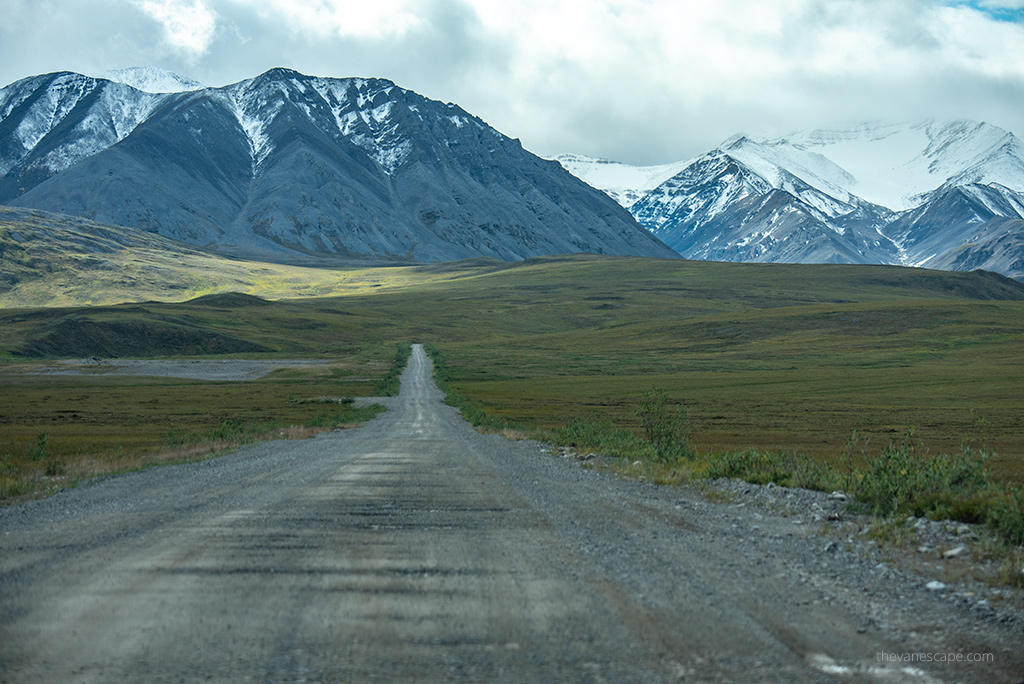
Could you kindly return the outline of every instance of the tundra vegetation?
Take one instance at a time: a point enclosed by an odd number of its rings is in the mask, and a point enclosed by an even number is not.
[[[279,296],[281,282],[251,283],[245,294],[213,294],[183,302],[139,302],[91,307],[69,306],[0,311],[4,474],[34,464],[40,481],[64,468],[67,457],[116,459],[116,454],[158,448],[169,434],[214,432],[226,421],[301,424],[325,406],[308,400],[326,396],[371,396],[388,373],[393,392],[402,358],[394,352],[411,341],[428,343],[439,383],[469,420],[482,426],[530,435],[615,457],[656,481],[675,482],[704,477],[743,477],[752,481],[845,490],[878,516],[929,515],[987,522],[1007,542],[1024,543],[1024,289],[1024,285],[990,273],[952,273],[878,266],[739,264],[576,255],[508,263],[484,259],[448,264],[318,271],[314,277],[324,295],[267,300],[258,295]],[[16,372],[60,358],[198,356],[225,358],[320,358],[332,366],[279,371],[255,382],[227,383],[108,376],[32,376]]]

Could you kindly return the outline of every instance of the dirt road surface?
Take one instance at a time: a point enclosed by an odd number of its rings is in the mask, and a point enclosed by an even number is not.
[[[974,618],[942,596],[901,582],[875,583],[852,553],[820,550],[825,543],[807,524],[712,503],[679,490],[616,480],[543,453],[537,444],[478,434],[441,400],[422,349],[416,346],[391,410],[360,428],[301,441],[262,443],[214,460],[114,477],[43,500],[0,510],[0,682],[222,682],[445,681],[582,682],[762,681],[1017,682],[1024,672],[1021,626]],[[988,662],[942,662],[956,652]],[[907,653],[927,662],[889,662]]]

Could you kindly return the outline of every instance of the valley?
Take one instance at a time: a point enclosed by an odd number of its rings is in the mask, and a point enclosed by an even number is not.
[[[635,425],[633,407],[641,393],[657,386],[690,409],[694,442],[700,451],[753,448],[800,451],[820,459],[836,459],[855,430],[879,449],[911,429],[931,452],[956,451],[964,439],[997,452],[991,466],[1003,479],[1024,480],[1021,384],[1024,379],[1024,286],[991,273],[962,274],[878,266],[749,265],[578,255],[534,259],[512,264],[492,261],[398,267],[372,272],[382,287],[353,286],[346,295],[270,300],[251,295],[219,294],[183,302],[148,301],[105,306],[8,309],[0,313],[0,346],[3,350],[3,413],[9,420],[0,451],[20,455],[39,433],[49,432],[51,450],[82,441],[81,425],[58,417],[75,406],[101,401],[119,384],[159,384],[130,391],[179,396],[193,404],[182,427],[211,428],[232,411],[203,404],[242,391],[265,418],[297,419],[308,406],[285,407],[288,395],[367,396],[384,374],[396,345],[427,341],[443,351],[448,385],[497,419],[528,428],[550,429],[577,417],[607,420],[627,428]],[[246,383],[223,383],[205,399],[197,381],[133,380],[102,374],[78,377],[25,375],[21,371],[60,358],[121,358],[328,359],[347,371],[298,367]],[[147,428],[151,446],[172,426],[165,419]],[[101,434],[117,430],[118,410],[107,407]]]

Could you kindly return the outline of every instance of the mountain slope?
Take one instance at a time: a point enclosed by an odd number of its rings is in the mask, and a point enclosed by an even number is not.
[[[96,153],[109,148],[122,140],[147,118],[162,100],[160,96],[141,92],[124,84],[64,72],[23,79],[0,91],[0,202],[12,199]]]
[[[978,185],[1001,185],[1024,193],[1024,143],[1010,132],[983,122],[971,121],[924,121],[899,125],[864,125],[799,133],[769,144],[788,146],[827,157],[848,172],[852,181],[844,189],[871,202],[899,212],[920,206],[931,193],[943,186]]]
[[[763,163],[760,174],[750,167],[751,155],[743,150],[745,139],[697,159],[684,170],[639,200],[631,209],[639,222],[685,257],[708,260],[766,262],[845,263],[884,263],[897,255],[894,244],[877,232],[885,224],[888,212],[851,196],[842,201],[820,191],[780,167],[771,167],[770,174]]]
[[[433,101],[380,79],[324,79],[276,69],[231,86],[153,96],[122,84],[66,74],[59,76],[85,94],[56,114],[24,104],[53,98],[53,78],[25,79],[2,91],[0,106],[12,100],[0,125],[0,145],[9,129],[4,160],[11,160],[0,185],[0,203],[88,217],[104,223],[131,226],[230,254],[284,261],[326,256],[354,260],[445,261],[481,256],[512,260],[543,254],[582,252],[674,257],[674,252],[641,228],[623,207],[564,171],[557,163],[541,160],[457,106]],[[131,103],[139,115],[113,134],[89,136],[90,128],[80,123],[90,111],[88,93],[118,93],[122,108]],[[81,153],[60,168],[41,165],[39,146],[67,147],[70,134]],[[41,132],[34,140],[18,131],[33,126]]]
[[[392,264],[361,268],[348,265],[338,270],[321,263],[313,267],[252,261],[227,257],[138,229],[96,223],[81,218],[40,211],[0,206],[0,308],[22,308],[32,306],[107,305],[125,302],[178,301],[211,294],[242,293],[273,299],[285,299],[381,293],[394,289],[428,286],[473,274],[510,267],[508,263],[490,259],[478,259],[455,263],[418,265],[399,268]]]

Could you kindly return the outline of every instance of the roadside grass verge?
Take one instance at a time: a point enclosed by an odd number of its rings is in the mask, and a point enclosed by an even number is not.
[[[338,358],[333,365],[281,369],[254,381],[202,381],[173,378],[105,375],[0,375],[0,504],[41,496],[95,476],[138,469],[153,465],[205,458],[256,440],[306,437],[338,427],[352,427],[374,416],[382,407],[356,407],[350,397],[369,395],[386,370],[384,349],[372,348],[359,357]]]
[[[411,352],[411,344],[407,343],[397,345],[390,367],[384,375],[377,383],[374,390],[374,396],[397,396],[400,391],[400,377],[408,362]]]
[[[445,396],[445,403],[458,409],[466,421],[474,426],[492,432],[513,431],[522,431],[522,426],[499,416],[490,414],[476,403],[465,396],[455,392],[450,385],[451,376],[444,352],[435,343],[427,342],[423,345],[424,351],[433,363],[433,375],[435,383]]]
[[[656,484],[684,484],[723,478],[828,492],[842,491],[852,499],[851,509],[871,515],[881,524],[904,520],[909,516],[985,525],[1002,544],[1006,558],[1024,551],[1024,485],[1000,481],[987,466],[992,454],[965,443],[958,452],[932,454],[914,441],[912,430],[903,439],[873,453],[865,448],[855,456],[850,450],[832,459],[811,458],[804,454],[780,449],[768,451],[754,449],[692,453],[688,458],[658,459],[655,446],[639,430],[613,426],[609,420],[591,421],[573,419],[564,427],[534,432],[536,439],[617,460],[606,467],[626,477],[641,477]],[[1007,575],[1006,581],[1024,587],[1024,577],[1018,572]]]
[[[126,448],[120,445],[96,451],[50,451],[49,446],[49,433],[41,433],[20,451],[4,453],[0,459],[0,504],[7,504],[50,494],[95,477],[139,470],[158,465],[191,462],[212,458],[252,442],[285,439],[304,439],[338,429],[358,427],[361,423],[374,417],[384,408],[379,405],[359,407],[347,405],[334,411],[316,413],[300,425],[274,421],[246,422],[232,418],[212,429],[193,431],[170,428],[160,437],[160,445],[148,448]]]

